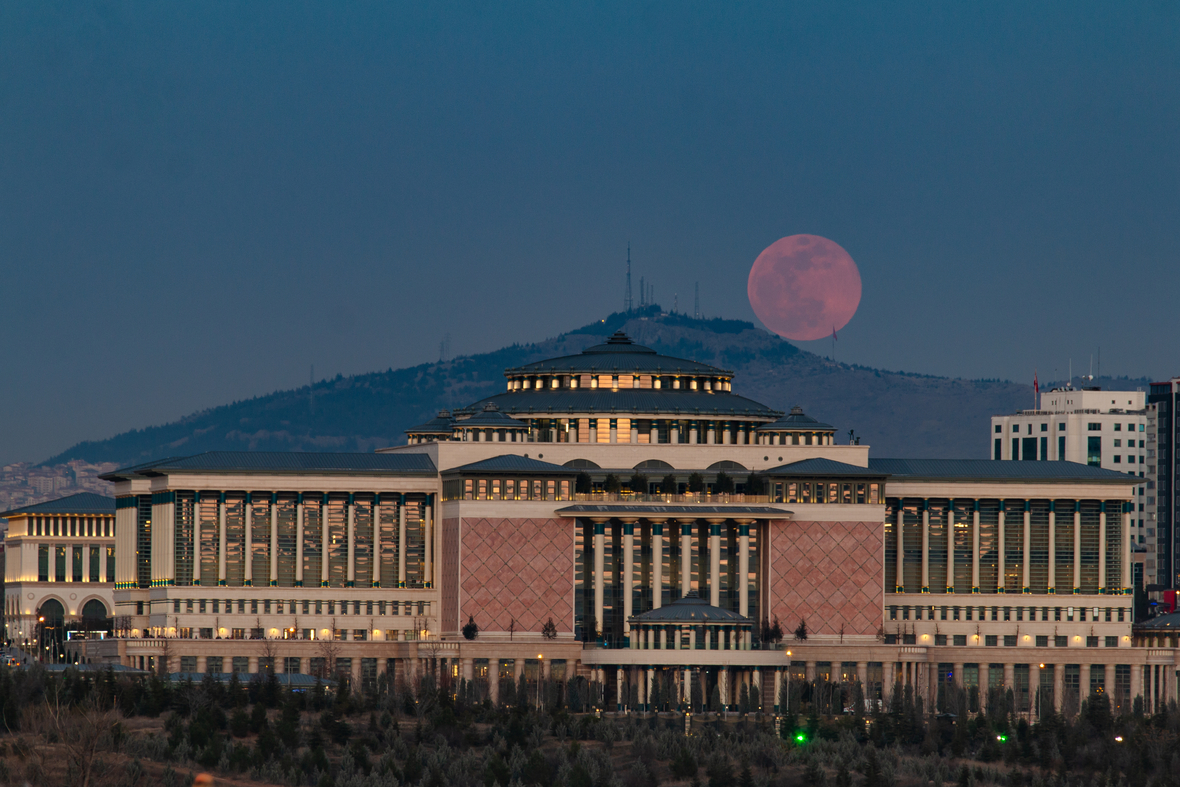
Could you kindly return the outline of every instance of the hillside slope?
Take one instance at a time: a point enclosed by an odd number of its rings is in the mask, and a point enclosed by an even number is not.
[[[503,368],[579,351],[621,327],[639,342],[666,354],[702,361],[735,371],[734,391],[783,411],[798,403],[808,414],[837,426],[843,443],[850,428],[880,456],[917,457],[986,457],[989,416],[1029,406],[1032,387],[1006,382],[974,381],[893,372],[835,363],[802,350],[746,322],[734,320],[693,320],[680,315],[662,314],[654,307],[641,312],[622,313],[543,342],[507,347],[493,352],[407,368],[333,379],[199,412],[169,424],[126,432],[104,440],[81,443],[46,461],[47,465],[75,459],[132,463],[211,450],[366,451],[404,442],[404,429],[427,420],[440,408],[462,406],[503,389]]]

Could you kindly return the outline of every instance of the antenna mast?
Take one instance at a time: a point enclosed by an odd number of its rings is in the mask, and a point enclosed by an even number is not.
[[[632,296],[631,273],[630,246],[628,241],[627,254],[627,264],[626,283],[624,305],[624,310],[629,313],[632,309]]]

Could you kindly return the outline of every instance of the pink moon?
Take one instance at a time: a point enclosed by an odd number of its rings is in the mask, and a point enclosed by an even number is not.
[[[748,277],[748,297],[754,312],[767,328],[784,338],[797,341],[823,339],[847,325],[858,308],[862,292],[862,285],[858,268],[848,253],[836,243],[820,236],[801,234],[782,238],[765,249],[755,260]]]

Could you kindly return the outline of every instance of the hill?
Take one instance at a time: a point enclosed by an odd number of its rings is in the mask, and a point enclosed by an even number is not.
[[[579,351],[621,328],[638,341],[666,354],[702,361],[735,371],[734,391],[783,411],[798,403],[812,416],[837,426],[842,443],[851,429],[880,456],[981,458],[988,455],[988,416],[1027,407],[1032,401],[1031,386],[1002,381],[952,379],[843,364],[803,351],[745,321],[719,319],[697,320],[651,308],[618,314],[542,342],[506,347],[492,352],[406,368],[332,379],[202,411],[168,424],[126,432],[104,440],[79,443],[43,464],[59,464],[74,459],[128,464],[212,450],[367,451],[404,442],[404,429],[430,419],[439,409],[459,407],[504,389],[503,368]]]

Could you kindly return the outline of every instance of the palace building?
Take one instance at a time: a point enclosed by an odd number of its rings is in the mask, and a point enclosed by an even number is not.
[[[1125,704],[1135,697],[1176,698],[1176,671],[1166,637],[1132,639],[1130,510],[1140,479],[1079,463],[881,459],[865,445],[836,445],[836,429],[794,409],[785,414],[736,394],[727,370],[658,354],[619,333],[582,353],[505,370],[506,391],[408,430],[407,444],[369,454],[209,453],[145,463],[106,474],[116,497],[116,637],[86,645],[89,659],[173,672],[293,672],[340,676],[367,686],[383,672],[409,678],[426,670],[471,681],[496,702],[503,681],[586,678],[602,685],[608,708],[650,709],[652,700],[718,696],[728,706],[749,695],[767,711],[777,708],[785,682],[821,680],[860,684],[868,699],[885,700],[899,681],[933,702],[942,684],[1012,689],[1019,710],[1031,713],[1098,690]],[[462,634],[469,621],[479,628],[473,639]]]

